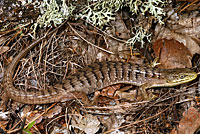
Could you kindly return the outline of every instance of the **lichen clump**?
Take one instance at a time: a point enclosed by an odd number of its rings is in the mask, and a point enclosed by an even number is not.
[[[39,9],[41,14],[37,19],[36,23],[34,25],[34,31],[36,30],[37,26],[44,27],[51,27],[52,25],[56,26],[62,23],[63,21],[68,19],[73,11],[73,6],[67,6],[65,0],[61,0],[59,5],[57,1],[58,0],[43,0],[38,4],[34,4],[34,7]]]
[[[164,17],[165,13],[162,8],[164,6],[165,2],[161,0],[143,0],[145,1],[139,0],[106,0],[96,1],[96,2],[93,0],[94,3],[90,5],[85,6],[83,12],[78,13],[78,17],[83,18],[88,22],[92,24],[100,27],[115,19],[114,16],[114,15],[116,12],[124,7],[128,7],[132,13],[133,14],[137,14],[142,13],[143,15],[148,12],[149,13],[161,24],[163,24],[162,17],[163,15]]]
[[[60,0],[60,2],[57,1],[59,0],[43,0],[39,6],[35,6],[35,8],[39,8],[41,13],[37,20],[37,24],[41,27],[48,27],[52,25],[52,24],[56,26],[60,24],[64,21],[62,20],[66,20],[71,16],[77,18],[75,19],[81,18],[85,19],[88,22],[92,24],[100,27],[115,19],[115,13],[124,7],[128,7],[132,13],[133,14],[137,14],[141,13],[144,14],[147,12],[151,14],[159,23],[163,23],[161,19],[164,14],[165,16],[165,13],[162,8],[164,5],[164,1],[160,0],[143,0],[145,1],[139,0],[99,0],[101,1],[93,0],[89,0],[87,1],[88,5],[82,5],[82,9],[74,14],[72,14],[72,13],[75,8],[72,4],[69,7],[66,3],[65,0]]]
[[[148,17],[153,17],[155,21],[160,22],[158,23],[163,24],[162,18],[165,14],[163,7],[165,3],[165,1],[159,0],[98,0],[100,1],[94,0],[87,0],[86,4],[81,5],[81,9],[72,14],[72,13],[76,7],[77,1],[72,1],[69,7],[69,4],[67,5],[65,0],[43,0],[39,6],[35,6],[35,7],[40,9],[41,15],[38,17],[37,21],[34,25],[34,32],[38,25],[41,27],[49,27],[53,25],[56,26],[60,24],[65,20],[69,19],[71,17],[77,19],[81,18],[86,20],[86,22],[99,27],[101,28],[105,25],[109,23],[110,21],[115,20],[115,16],[116,12],[125,7],[129,9],[132,14],[141,15],[139,14],[146,15],[148,12],[151,16]],[[127,44],[133,44],[136,42],[140,42],[143,46],[144,42],[143,39],[146,38],[149,42],[150,40],[150,34],[147,33],[149,32],[142,29],[140,28],[143,26],[136,26],[134,30],[136,31],[135,36],[132,38],[128,40]]]
[[[134,36],[126,41],[126,44],[129,45],[133,46],[136,42],[140,42],[141,43],[141,47],[143,47],[145,43],[144,39],[145,40],[146,39],[149,43],[151,40],[151,34],[146,31],[146,30],[141,27],[134,27],[134,30],[137,32],[133,33],[134,35]]]

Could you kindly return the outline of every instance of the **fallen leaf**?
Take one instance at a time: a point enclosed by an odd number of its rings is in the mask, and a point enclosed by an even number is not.
[[[110,116],[105,116],[100,118],[102,123],[106,126],[107,130],[108,131],[112,129],[117,129],[110,133],[115,134],[123,134],[124,132],[119,130],[118,128],[122,125],[121,124],[125,122],[124,117],[120,115],[116,116],[117,115],[113,114]]]
[[[181,120],[180,121],[178,128],[178,130],[176,131],[173,130],[173,134],[174,134],[178,131],[179,134],[194,134],[194,133],[196,130],[197,129],[200,127],[200,114],[196,108],[192,107],[190,107],[187,111],[183,113],[183,116]]]
[[[126,50],[130,53],[129,48],[124,42],[128,39],[130,38],[130,31],[125,24],[120,15],[121,14],[117,14],[116,17],[115,21],[111,21],[111,23],[112,27],[110,27],[106,28],[105,32],[109,35],[111,36],[110,38],[109,36],[105,36],[105,41],[107,46],[107,50],[119,54],[117,53],[122,52],[124,53],[120,53],[120,58],[126,58],[127,56],[127,54],[123,52]],[[119,60],[117,55],[107,55],[107,59],[110,60]],[[121,41],[115,39],[111,37],[114,37],[121,40]]]
[[[71,122],[73,123],[71,124],[73,128],[74,127],[77,128],[83,131],[87,134],[95,134],[99,129],[100,122],[99,121],[97,117],[90,114],[86,114],[88,115],[83,116],[85,117],[81,116],[74,115]]]
[[[29,123],[33,121],[36,117],[39,117],[37,120],[36,119],[34,124],[38,124],[41,123],[41,122],[43,118],[42,116],[40,117],[39,118],[40,114],[40,113],[37,112],[39,111],[34,111],[30,112],[30,114],[26,117],[28,118],[26,118],[28,122],[26,123]]]
[[[53,108],[48,111],[48,112],[43,115],[43,116],[48,118],[52,118],[60,113],[61,113],[62,109],[62,107],[60,106],[54,106]]]
[[[68,132],[67,127],[60,128],[56,126],[53,126],[53,132],[52,130],[51,134],[68,134]]]
[[[200,54],[200,45],[199,47],[200,40],[197,38],[191,35],[189,37],[188,34],[182,34],[174,32],[174,29],[169,29],[165,27],[163,27],[157,26],[155,32],[155,36],[157,36],[157,39],[155,40],[162,39],[166,39],[170,40],[172,39],[176,40],[181,43],[183,43],[186,48],[188,48],[188,49],[193,56],[196,53]]]
[[[102,88],[101,95],[104,96],[111,97],[112,98],[113,97],[115,92],[116,92],[116,90],[120,89],[121,84],[117,84],[117,85],[110,86],[103,89]]]
[[[169,69],[176,68],[188,68],[192,67],[191,58],[192,60],[192,55],[188,49],[181,43],[175,40],[162,39],[157,39],[153,45],[153,49],[155,53],[156,57],[158,57],[159,60],[157,61],[161,64],[158,65],[158,67],[163,68]]]

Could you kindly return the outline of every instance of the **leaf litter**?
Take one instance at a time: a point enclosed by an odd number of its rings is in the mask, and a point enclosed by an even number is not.
[[[177,10],[183,2],[177,3],[172,2],[164,10],[175,14],[166,16],[165,26],[158,24],[148,13],[142,14],[133,14],[124,9],[120,10],[120,13],[116,13],[115,20],[109,23],[101,29],[88,23],[81,19],[67,22],[60,31],[42,42],[39,47],[34,48],[24,59],[20,61],[19,65],[16,69],[16,73],[13,79],[15,86],[21,90],[27,91],[32,90],[41,90],[50,88],[56,84],[62,83],[66,76],[73,74],[80,68],[93,63],[106,60],[123,61],[144,64],[151,63],[153,59],[158,58],[157,63],[161,63],[158,67],[167,68],[192,67],[192,60],[193,55],[200,53],[200,49],[199,45],[200,41],[199,36],[200,25],[199,12],[194,9],[192,11],[178,12]],[[88,106],[83,105],[82,101],[76,99],[71,101],[50,105],[39,105],[33,106],[10,102],[8,104],[8,112],[2,113],[0,122],[1,132],[14,133],[19,132],[28,128],[26,132],[37,133],[83,133],[91,134],[98,133],[116,133],[120,134],[127,133],[165,133],[186,132],[187,130],[193,133],[198,131],[199,125],[199,107],[195,101],[194,97],[198,95],[197,90],[198,81],[180,87],[168,88],[149,89],[148,91],[157,94],[157,99],[153,101],[144,101],[140,100],[141,94],[137,87],[124,84],[120,85],[113,85],[118,88],[109,87],[98,94],[99,99],[95,100],[95,94],[88,95],[91,101],[96,102],[96,105]],[[2,76],[7,64],[12,61],[13,57],[34,41],[30,36],[32,34],[29,23],[23,27],[15,27],[21,20],[17,23],[14,21],[8,25],[4,25],[5,32],[1,32],[1,47],[0,45],[1,71]],[[38,29],[37,36],[42,36],[46,29]],[[4,20],[8,20],[12,21],[13,18],[5,17]],[[128,40],[132,42],[132,46],[127,45]],[[38,12],[30,10],[34,20],[33,12]],[[24,34],[19,34],[20,28]],[[140,28],[141,30],[135,29]]]

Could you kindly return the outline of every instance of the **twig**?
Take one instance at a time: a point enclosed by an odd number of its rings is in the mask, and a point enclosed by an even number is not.
[[[179,11],[180,13],[186,9],[187,8],[191,6],[200,0],[196,0],[194,1],[188,5],[184,7],[184,8]]]
[[[152,116],[142,120],[136,121],[132,123],[126,125],[113,129],[112,129],[108,131],[104,132],[104,134],[107,134],[118,129],[123,129],[121,128],[129,127],[136,124],[147,121],[148,120],[152,119],[158,116],[169,109],[171,107],[169,107],[160,112]]]
[[[99,49],[110,54],[115,54],[113,52],[106,50],[100,47],[93,44],[82,37],[71,25],[72,24],[67,23],[75,34],[78,36],[83,40],[92,46],[97,48],[98,49]]]

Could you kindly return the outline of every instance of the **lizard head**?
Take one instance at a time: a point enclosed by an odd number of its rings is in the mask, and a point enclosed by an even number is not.
[[[163,75],[164,73],[163,77],[166,81],[167,86],[175,86],[181,84],[186,83],[193,80],[197,78],[197,74],[198,73],[194,72],[194,70],[186,68],[179,68],[175,69],[170,69],[163,71]]]

